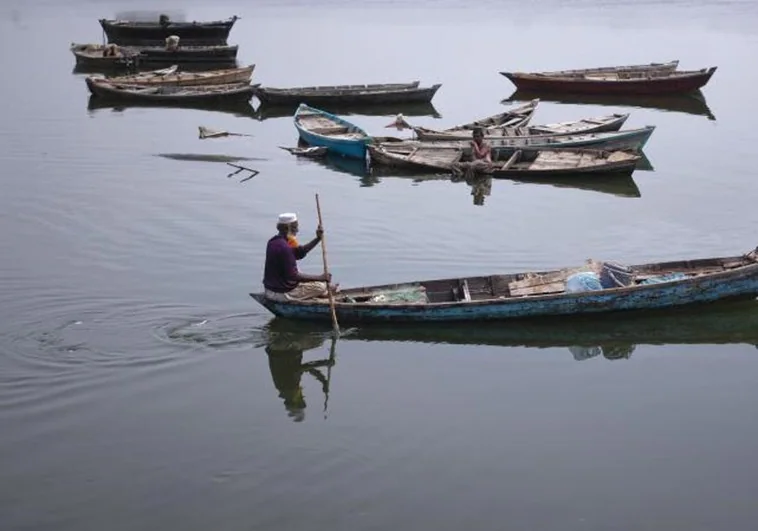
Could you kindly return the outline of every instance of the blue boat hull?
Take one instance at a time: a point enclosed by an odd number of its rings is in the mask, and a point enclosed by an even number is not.
[[[592,314],[639,310],[649,310],[710,303],[729,299],[754,298],[758,296],[758,263],[735,270],[657,284],[574,293],[455,302],[416,304],[378,304],[337,302],[335,307],[338,320],[348,322],[394,321],[411,322],[430,322],[498,320]],[[266,299],[259,294],[250,294],[275,315],[286,318],[312,320],[327,320],[331,318],[329,304],[319,301],[291,302],[277,302]]]
[[[308,144],[312,146],[325,147],[331,152],[350,158],[365,159],[366,155],[366,145],[365,140],[356,140],[340,139],[311,133],[303,129],[298,127],[300,138]]]

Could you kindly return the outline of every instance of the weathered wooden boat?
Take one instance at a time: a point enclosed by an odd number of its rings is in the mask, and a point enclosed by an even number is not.
[[[280,105],[305,103],[312,105],[341,104],[386,104],[427,103],[431,101],[442,84],[436,84],[429,87],[419,87],[419,81],[409,83],[387,84],[349,85],[299,87],[293,88],[279,88],[256,86],[256,96],[263,104]]]
[[[88,77],[86,83],[91,93],[97,97],[127,101],[152,101],[178,103],[231,102],[246,102],[250,100],[253,94],[252,87],[248,84],[205,85],[201,86],[155,86],[133,85],[113,83],[108,80]]]
[[[624,312],[676,308],[728,300],[755,299],[758,294],[758,249],[741,256],[735,256],[642,264],[620,269],[616,264],[592,261],[581,267],[556,270],[432,280],[344,289],[335,295],[334,307],[339,323],[366,322],[448,322],[550,318],[562,316],[586,316]],[[250,293],[253,298],[276,316],[293,319],[330,321],[330,302],[326,298],[301,301],[273,301],[261,293]],[[586,284],[584,292],[569,288],[578,273],[588,273],[600,279],[597,286]]]
[[[617,131],[621,128],[630,115],[626,114],[614,114],[557,123],[539,125],[509,126],[496,126],[486,128],[485,135],[486,139],[517,137],[547,137]],[[461,140],[470,139],[472,135],[471,129],[453,131],[437,130],[416,126],[412,127],[419,140]]]
[[[540,92],[574,93],[583,93],[607,95],[614,94],[654,95],[671,94],[684,94],[698,90],[705,85],[716,71],[717,67],[710,67],[699,70],[689,71],[631,71],[586,73],[551,75],[544,73],[501,72],[501,74],[513,82],[517,89]]]
[[[431,129],[413,128],[417,135],[419,134],[418,130],[425,132],[444,133],[454,135],[462,135],[470,137],[471,131],[477,128],[482,128],[487,135],[495,128],[515,128],[525,126],[530,122],[536,110],[540,100],[536,98],[520,106],[515,107],[507,111],[484,118],[437,131]]]
[[[183,45],[171,50],[164,46],[119,46],[113,45],[79,44],[74,43],[70,47],[76,58],[77,64],[88,66],[99,66],[106,67],[122,65],[137,65],[149,63],[159,63],[171,65],[182,63],[215,63],[220,64],[236,62],[238,45],[189,46]],[[114,55],[106,55],[106,51],[112,46],[114,51]]]
[[[707,103],[704,94],[699,90],[691,93],[678,95],[654,95],[650,96],[630,95],[573,94],[563,93],[551,93],[517,90],[501,102],[510,104],[517,102],[528,101],[538,96],[544,101],[566,104],[581,105],[592,105],[614,107],[628,107],[650,109],[672,112],[676,112],[706,117],[710,120],[716,120],[714,113]]]
[[[487,141],[491,146],[493,156],[499,159],[512,155],[518,149],[545,150],[587,148],[609,150],[640,150],[646,145],[656,126],[646,126],[641,128],[618,131],[560,136],[508,137],[490,137]],[[379,146],[386,146],[392,149],[439,149],[462,150],[464,158],[471,156],[471,137],[467,140],[442,140],[428,141],[393,139],[387,139],[380,137],[372,137],[371,142]]]
[[[155,86],[159,85],[168,86],[182,86],[215,85],[249,83],[256,65],[236,68],[199,71],[178,71],[176,64],[170,68],[108,78],[108,82],[121,84]]]
[[[364,159],[366,155],[366,144],[370,137],[363,129],[333,114],[309,106],[301,103],[294,116],[294,123],[299,133],[301,139],[309,145],[326,147],[330,151],[347,157]]]
[[[414,147],[386,143],[379,145],[367,145],[371,164],[402,168],[415,168],[421,171],[436,171],[458,173],[479,173],[501,178],[537,178],[594,174],[632,173],[641,157],[638,153],[631,151],[611,151],[584,149],[540,150],[517,150],[506,160],[494,160],[491,164],[473,163],[466,156],[466,150],[459,148],[444,148],[422,146]]]
[[[135,48],[118,46],[109,48],[105,45],[93,44],[71,43],[70,50],[75,57],[76,65],[80,67],[103,69],[130,68],[134,68],[140,65],[142,61],[142,57],[139,50]]]
[[[179,36],[185,43],[189,41],[208,44],[225,44],[233,25],[239,17],[235,16],[225,20],[198,22],[174,22],[164,15],[156,21],[143,21],[100,19],[99,22],[109,42],[117,44],[133,44],[137,43],[163,41],[170,36]]]

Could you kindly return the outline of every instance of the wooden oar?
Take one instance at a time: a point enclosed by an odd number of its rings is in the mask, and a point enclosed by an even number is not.
[[[199,139],[216,138],[230,136],[235,136],[252,137],[255,135],[247,134],[230,132],[223,130],[216,130],[208,128],[203,126],[198,126],[199,134]]]
[[[330,282],[327,280],[327,293],[330,306],[333,327],[334,337],[338,338],[340,334],[339,327],[337,320],[334,302],[334,298],[332,292]],[[325,237],[322,231],[321,243],[324,274],[328,279],[327,252],[325,242]],[[318,192],[315,194],[319,226],[323,230],[323,224]]]

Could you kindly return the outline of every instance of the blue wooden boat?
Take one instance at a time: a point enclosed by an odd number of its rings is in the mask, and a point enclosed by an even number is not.
[[[758,247],[752,252],[739,256],[644,264],[627,267],[612,263],[590,261],[582,267],[550,271],[422,281],[399,284],[371,286],[343,290],[335,296],[335,311],[340,322],[437,322],[501,320],[599,314],[672,308],[737,299],[753,299],[758,297]],[[331,317],[328,299],[315,299],[303,301],[272,301],[260,293],[250,295],[276,316],[295,319],[328,321]]]
[[[300,104],[294,116],[294,123],[302,140],[312,146],[325,147],[330,151],[351,158],[366,159],[366,144],[371,138],[363,129],[333,114],[309,106],[305,104]]]

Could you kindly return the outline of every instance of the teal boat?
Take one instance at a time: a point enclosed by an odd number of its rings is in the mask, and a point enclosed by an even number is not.
[[[527,272],[463,278],[438,279],[389,285],[368,286],[342,290],[334,297],[334,310],[339,322],[406,322],[503,321],[527,318],[549,318],[669,309],[733,300],[752,300],[758,296],[758,248],[741,256],[709,258],[643,264],[626,267],[613,263],[590,261],[583,266],[552,271]],[[267,298],[263,293],[251,293],[252,297],[275,316],[291,319],[330,321],[330,301],[322,299],[278,301]]]
[[[311,146],[324,147],[334,153],[351,158],[366,159],[366,143],[370,141],[370,137],[367,132],[355,125],[333,114],[309,106],[305,104],[300,104],[294,116],[294,123],[299,133],[301,139]]]

